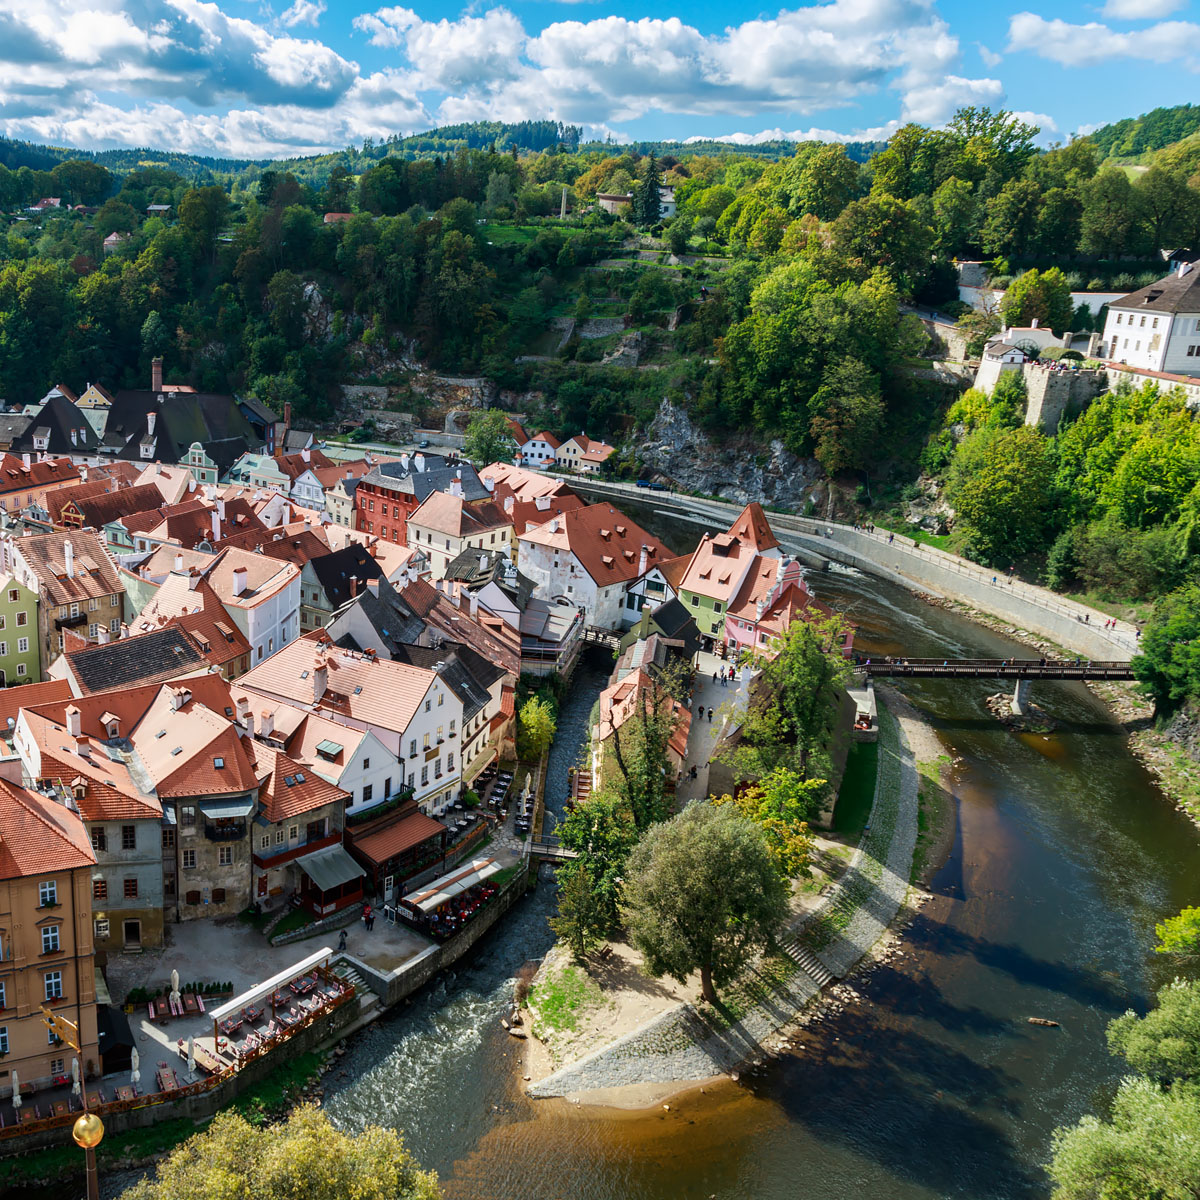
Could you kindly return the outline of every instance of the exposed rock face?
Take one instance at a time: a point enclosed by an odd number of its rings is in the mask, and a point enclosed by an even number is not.
[[[1163,731],[1166,738],[1194,761],[1200,762],[1200,707],[1193,702],[1189,702],[1174,715]]]
[[[928,532],[939,534],[945,534],[953,523],[955,515],[954,510],[946,503],[937,479],[923,475],[917,482],[921,494],[907,502],[906,518],[910,524],[917,525]]]
[[[601,359],[603,365],[614,365],[632,368],[638,366],[642,344],[642,334],[640,330],[635,330],[622,337],[618,345]]]
[[[789,452],[778,439],[765,445],[746,435],[736,434],[721,438],[718,445],[694,425],[685,410],[664,398],[647,432],[646,439],[636,447],[639,458],[649,467],[667,476],[681,487],[739,503],[759,502],[789,508],[799,508],[811,497],[815,483],[822,479],[822,470],[814,460],[802,459]]]

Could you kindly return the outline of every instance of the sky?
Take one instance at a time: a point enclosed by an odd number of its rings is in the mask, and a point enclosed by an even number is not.
[[[211,155],[260,158],[309,154],[463,121],[553,119],[582,126],[586,137],[647,140],[715,137],[749,143],[771,137],[853,140],[884,138],[905,121],[941,125],[964,103],[1007,108],[1040,126],[1042,143],[1066,139],[1110,121],[1200,97],[1200,0],[1015,0],[838,0],[763,11],[741,0],[666,0],[654,6],[605,0],[538,0],[374,7],[359,0],[21,0],[0,0],[0,134],[87,149],[139,146]]]

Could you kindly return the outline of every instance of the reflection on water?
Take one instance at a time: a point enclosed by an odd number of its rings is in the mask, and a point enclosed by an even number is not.
[[[961,1197],[965,1200],[1029,1200],[1047,1194],[1042,1168],[1051,1130],[1101,1101],[1120,1073],[1103,1046],[1104,1024],[1127,1006],[1142,1004],[1167,971],[1148,952],[1155,920],[1183,904],[1200,865],[1195,832],[1155,791],[1099,704],[1078,684],[1038,685],[1035,698],[1060,724],[1053,736],[1016,736],[1000,727],[983,704],[999,683],[984,681],[915,681],[906,690],[962,761],[953,778],[959,825],[954,851],[931,885],[935,896],[910,928],[905,957],[873,972],[859,985],[865,1000],[806,1032],[803,1048],[763,1073],[639,1116],[523,1099],[495,1021],[518,961],[545,952],[550,898],[542,891],[486,944],[470,971],[369,1034],[345,1063],[368,1073],[329,1102],[339,1120],[388,1120],[406,1128],[414,1151],[444,1174],[448,1196],[577,1200],[758,1200]],[[813,576],[814,592],[847,610],[858,625],[858,645],[869,654],[1009,656],[1013,643],[886,585],[840,574]],[[564,721],[563,740],[578,744],[599,677],[591,676]],[[576,752],[556,745],[557,769],[565,771]],[[1035,1014],[1063,1022],[1058,1030],[1028,1025]],[[690,526],[674,542],[695,539]]]

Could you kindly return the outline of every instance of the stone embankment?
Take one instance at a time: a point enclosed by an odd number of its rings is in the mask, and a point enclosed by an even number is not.
[[[824,986],[847,974],[881,940],[907,894],[917,834],[918,776],[912,742],[923,727],[910,717],[897,718],[880,708],[879,772],[869,825],[849,867],[820,905],[782,937],[784,957],[758,964],[726,996],[725,1012],[684,1004],[669,1010],[640,1028],[566,1066],[527,1089],[537,1099],[633,1085],[683,1084],[738,1070],[761,1059],[766,1044],[799,1017]]]

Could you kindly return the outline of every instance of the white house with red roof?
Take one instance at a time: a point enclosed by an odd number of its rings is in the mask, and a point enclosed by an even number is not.
[[[556,465],[561,468],[591,474],[598,473],[602,464],[617,452],[614,446],[581,433],[564,441],[557,449],[555,457]]]
[[[519,447],[519,455],[523,465],[542,469],[556,464],[556,457],[561,444],[555,436],[547,431],[543,430],[526,439]]]

